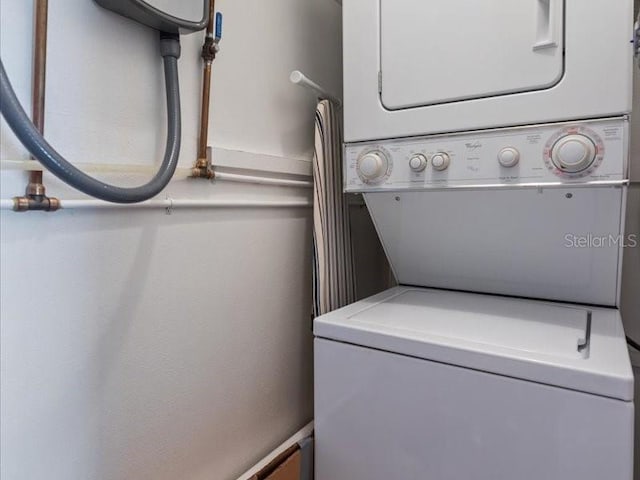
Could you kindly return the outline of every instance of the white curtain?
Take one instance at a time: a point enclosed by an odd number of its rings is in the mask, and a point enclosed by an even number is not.
[[[355,281],[349,217],[349,207],[343,193],[342,174],[342,132],[341,117],[335,105],[328,100],[321,100],[317,106],[315,121],[315,149],[313,161],[314,189],[314,303],[313,315],[318,316],[346,305],[355,301]]]

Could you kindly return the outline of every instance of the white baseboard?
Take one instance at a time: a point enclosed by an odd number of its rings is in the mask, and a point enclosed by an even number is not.
[[[314,426],[314,422],[311,422],[297,432],[260,461],[254,466],[238,478],[238,480],[248,480],[253,476],[259,472],[270,463],[279,455],[291,447],[312,434]]]

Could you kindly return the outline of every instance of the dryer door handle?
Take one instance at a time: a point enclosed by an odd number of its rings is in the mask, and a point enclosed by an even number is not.
[[[537,5],[536,20],[536,38],[532,48],[535,51],[558,47],[557,37],[558,33],[558,23],[561,19],[562,15],[560,9],[562,0],[535,0]]]

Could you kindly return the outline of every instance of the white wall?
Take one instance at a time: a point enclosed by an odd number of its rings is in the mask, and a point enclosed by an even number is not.
[[[622,303],[621,308],[626,333],[636,339],[640,338],[640,295],[637,294],[640,292],[640,183],[635,183],[629,188],[627,200],[627,205],[626,224],[629,247],[624,250]]]
[[[640,336],[640,245],[633,248],[626,248],[624,255],[622,304],[621,309],[626,334],[638,341]],[[640,239],[640,71],[636,68],[634,79],[634,93],[633,118],[631,136],[631,177],[634,182],[629,190],[626,221],[628,235],[635,235],[636,240]],[[636,352],[630,349],[635,378],[635,400],[636,404],[635,437],[635,469],[634,480],[640,480],[640,352]],[[640,8],[640,0],[634,0],[636,16]],[[636,66],[640,66],[640,62],[636,62]]]
[[[300,69],[329,90],[338,94],[341,90],[341,43],[340,6],[333,0],[247,0],[240,2],[217,0],[216,5],[224,14],[224,35],[221,52],[214,64],[211,136],[216,146],[309,161],[312,146],[314,97],[287,82],[292,69]],[[158,133],[163,128],[164,96],[162,66],[155,33],[99,7],[90,0],[65,0],[50,3],[49,57],[47,99],[47,137],[70,158],[85,161],[123,163],[148,163],[162,151],[163,140]],[[31,1],[2,0],[2,48],[4,64],[23,102],[29,105],[32,32]],[[199,54],[202,40],[199,34],[182,37],[183,54],[180,63],[183,108],[184,144],[182,157],[187,165],[195,155],[201,79]],[[21,149],[3,145],[3,158],[19,156]]]
[[[640,61],[637,61],[634,70],[634,97],[631,136],[631,178],[633,182],[632,186],[629,190],[626,224],[629,235],[636,235],[636,239],[640,239],[640,68]],[[622,310],[626,333],[636,339],[640,338],[640,295],[637,294],[640,290],[640,245],[639,247],[626,249],[624,256],[623,281]],[[635,0],[635,7],[636,12],[640,11],[640,0]]]
[[[310,209],[270,209],[149,211],[133,210],[65,211],[53,214],[2,212],[0,269],[2,456],[0,476],[6,480],[142,479],[232,480],[312,418],[310,307]],[[338,94],[340,89],[340,7],[332,0],[217,0],[226,17],[223,50],[214,64],[211,140],[219,163],[297,174],[308,173],[312,141],[314,98],[288,83],[288,73],[297,67]],[[79,162],[152,164],[161,154],[164,141],[163,86],[156,34],[101,9],[89,0],[50,1],[50,21],[46,135],[66,157]],[[23,103],[29,107],[32,17],[32,0],[0,0],[2,60]],[[195,158],[200,87],[199,53],[201,36],[185,37],[180,65],[184,126],[181,166],[190,166]],[[309,200],[309,190],[183,180],[173,182],[167,193],[176,198]],[[23,193],[25,174],[1,171],[1,198]],[[12,160],[28,158],[3,122],[1,159]],[[79,197],[46,174],[50,192],[64,198]],[[141,178],[115,176],[114,181],[132,182]]]

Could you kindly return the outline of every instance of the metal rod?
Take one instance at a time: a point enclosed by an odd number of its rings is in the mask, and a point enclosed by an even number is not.
[[[300,86],[305,87],[315,92],[320,99],[327,99],[331,101],[339,107],[343,104],[340,99],[326,91],[323,87],[318,84],[310,79],[300,71],[296,70],[290,74],[290,81],[295,84]]]

